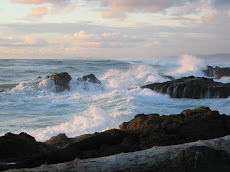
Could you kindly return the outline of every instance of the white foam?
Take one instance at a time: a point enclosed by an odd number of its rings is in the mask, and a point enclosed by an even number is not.
[[[219,79],[214,79],[215,82],[228,83],[230,83],[230,77],[225,76],[227,77],[222,77]]]
[[[36,137],[37,140],[41,140],[43,141],[48,139],[52,136],[56,135],[60,133],[66,133],[67,136],[72,137],[76,136],[81,134],[92,133],[96,131],[102,131],[110,128],[114,126],[113,122],[115,122],[114,117],[104,110],[101,109],[93,105],[92,106],[80,115],[79,114],[73,115],[70,121],[63,123],[59,125],[36,130],[32,131],[28,131],[28,133]]]
[[[197,77],[204,76],[203,70],[207,69],[207,65],[205,61],[202,59],[197,58],[196,56],[188,55],[183,55],[178,58],[179,68],[172,72],[170,72],[170,75],[173,75],[177,77],[177,78],[189,76],[193,76],[192,75]]]

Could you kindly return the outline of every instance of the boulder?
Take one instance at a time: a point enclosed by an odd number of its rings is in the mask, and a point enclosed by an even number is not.
[[[101,133],[94,133],[92,136],[80,141],[73,143],[69,144],[66,148],[59,150],[49,155],[47,159],[47,164],[51,164],[56,163],[72,161],[77,158],[83,159],[99,157],[111,155],[116,154],[123,152],[128,152],[137,150],[136,149],[136,141],[137,143],[136,135],[134,134],[119,130],[115,129],[111,129]]]
[[[33,167],[34,167],[38,166],[45,162],[46,158],[45,158],[47,154],[53,151],[54,151],[54,149],[42,143],[36,142],[36,140],[31,136],[25,133],[21,133],[17,135],[10,133],[8,133],[4,136],[0,137],[0,171],[5,170],[11,168]]]
[[[210,98],[228,98],[230,95],[230,83],[225,84],[218,82],[213,81],[213,79],[190,76],[191,77],[186,77],[162,83],[155,83],[143,86],[140,88],[148,88],[155,91],[159,93],[166,94],[170,95],[170,97],[175,98],[191,98],[195,99]]]
[[[94,74],[88,74],[90,75],[86,75],[81,78],[77,79],[80,81],[85,81],[98,84],[101,84],[101,82],[96,78]]]
[[[208,66],[206,70],[203,71],[205,75],[209,77],[213,77],[217,79],[219,79],[224,76],[230,76],[230,67],[223,68],[216,66],[217,67]]]
[[[202,107],[192,110],[186,110],[176,115],[161,116],[158,114],[151,114],[147,115],[143,114],[136,115],[135,118],[128,122],[125,122],[119,126],[121,130],[128,132],[135,133],[139,135],[140,149],[145,149],[149,148],[153,146],[166,145],[173,145],[177,144],[186,143],[203,139],[209,139],[221,137],[230,134],[230,117],[225,115],[221,115],[216,111],[212,111],[206,107]]]
[[[56,92],[61,92],[67,89],[69,90],[69,83],[72,78],[71,77],[67,72],[62,72],[64,73],[53,73],[50,78],[53,80],[54,80],[55,84]]]
[[[180,152],[176,158],[172,160],[171,167],[169,167],[167,171],[176,172],[201,172],[205,171],[212,172],[218,172],[216,171],[226,172],[230,171],[230,154],[222,150],[217,150],[204,146],[191,146]]]

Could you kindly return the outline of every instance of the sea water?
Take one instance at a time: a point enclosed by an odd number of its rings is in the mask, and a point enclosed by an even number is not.
[[[141,86],[151,83],[169,81],[160,74],[171,75],[177,78],[194,75],[195,76],[204,77],[203,71],[209,65],[230,66],[230,61],[213,60],[205,60],[192,56],[185,55],[177,59],[165,60],[136,60],[132,61],[100,60],[0,60],[0,89],[6,89],[6,91],[0,93],[0,135],[10,132],[16,133],[25,132],[35,137],[37,141],[44,141],[55,135],[65,132],[67,136],[72,137],[88,133],[98,132],[113,128],[118,128],[123,122],[131,120],[136,114],[143,113],[158,113],[162,115],[177,114],[186,109],[193,109],[202,106],[208,106],[213,110],[217,110],[222,114],[230,115],[230,98],[222,99],[179,99],[171,98],[167,95],[160,94],[148,89],[140,89]],[[53,92],[54,86],[45,77],[54,73],[60,72],[68,72],[72,77],[70,84],[70,90],[58,93]],[[77,78],[93,73],[102,83],[101,85],[90,83],[77,84]],[[230,78],[226,77],[215,81],[227,83],[230,82]]]

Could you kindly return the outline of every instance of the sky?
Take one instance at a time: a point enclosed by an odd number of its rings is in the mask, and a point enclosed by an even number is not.
[[[230,0],[0,0],[0,59],[46,59],[50,58],[67,59],[87,59],[91,58],[100,59],[138,59],[159,58],[177,56],[184,54],[189,54],[193,55],[202,54],[206,55],[220,53],[230,54]]]

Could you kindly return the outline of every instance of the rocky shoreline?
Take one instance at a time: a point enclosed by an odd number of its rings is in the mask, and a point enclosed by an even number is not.
[[[118,129],[111,129],[106,131],[83,135],[72,138],[68,138],[63,132],[44,142],[38,142],[31,136],[25,133],[15,134],[7,133],[0,138],[0,171],[14,169],[24,171],[74,171],[78,170],[83,171],[104,171],[157,171],[161,172],[176,171],[182,172],[203,171],[217,171],[218,168],[222,171],[230,171],[230,116],[214,111],[207,107],[202,107],[192,110],[187,109],[178,114],[167,115],[151,114],[137,114],[132,120],[122,123]],[[230,75],[229,68],[212,67],[208,66],[207,70],[202,71],[208,76],[213,78],[205,78],[191,76],[178,79],[168,76],[162,74],[162,77],[167,77],[170,81],[162,83],[154,83],[140,87],[143,89],[147,88],[162,94],[167,94],[173,98],[190,98],[194,99],[209,98],[228,98],[230,95],[230,83],[225,84],[213,81],[214,78],[219,78]],[[55,73],[45,78],[51,82],[54,87],[54,92],[60,92],[71,89],[69,83],[73,78],[67,73]],[[92,74],[77,79],[75,84],[86,84],[91,83],[101,85],[101,82]]]
[[[116,156],[122,156],[122,153],[134,154],[140,152],[145,151],[145,156],[149,156],[148,150],[155,149],[151,147],[167,146],[167,150],[174,151],[174,145],[178,145],[192,142],[200,140],[205,140],[219,138],[225,136],[230,135],[230,116],[221,115],[216,111],[212,111],[207,107],[202,107],[192,110],[185,110],[179,114],[170,115],[168,116],[156,114],[138,114],[130,122],[125,122],[118,127],[121,129],[113,129],[102,132],[79,136],[74,138],[67,138],[64,134],[60,134],[43,143],[37,141],[32,137],[23,132],[18,135],[8,133],[4,136],[0,137],[0,170],[27,168],[32,168],[40,166],[43,164],[55,164],[73,161],[79,159],[82,161],[91,161],[86,159],[104,157],[113,155]],[[174,154],[174,158],[169,159],[168,157],[163,158],[160,164],[152,164],[150,169],[148,165],[145,167],[140,166],[139,168],[146,171],[152,169],[156,171],[172,170],[181,171],[193,171],[188,167],[196,160],[197,152],[203,156],[197,156],[202,159],[201,165],[198,162],[194,170],[203,169],[202,163],[206,164],[205,168],[209,169],[213,161],[216,161],[215,168],[222,166],[229,170],[230,165],[230,143],[226,144],[219,139],[220,144],[225,144],[223,151],[218,151],[209,146],[208,144],[203,147],[186,146],[186,149],[181,150]],[[56,169],[60,165],[56,165]],[[43,168],[39,168],[41,172]],[[132,161],[138,160],[133,159]]]

